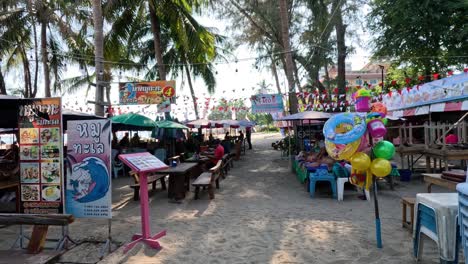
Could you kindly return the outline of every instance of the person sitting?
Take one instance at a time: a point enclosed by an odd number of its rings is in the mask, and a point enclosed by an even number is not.
[[[217,164],[219,160],[221,160],[224,155],[225,151],[223,146],[220,144],[220,140],[219,139],[215,139],[216,149],[215,147],[214,155],[206,155],[210,160],[210,161],[206,163],[206,169],[208,170],[213,167]]]
[[[131,146],[134,147],[138,147],[140,144],[140,139],[138,133],[135,133],[130,142]]]
[[[119,146],[117,136],[115,131],[111,133],[113,134],[111,143],[112,149],[119,149]]]
[[[240,131],[239,134],[238,139],[239,141],[243,141],[244,139],[244,135],[242,131]]]
[[[214,138],[211,132],[209,135],[208,141],[209,139],[209,144],[212,144],[214,142]]]
[[[229,132],[226,132],[224,139],[225,140],[230,140]]]
[[[221,142],[221,146],[222,145],[224,149],[224,153],[231,153],[231,142],[228,140],[224,140]]]
[[[121,148],[128,148],[130,144],[129,138],[129,134],[130,133],[126,132],[124,137],[120,140],[119,144]]]

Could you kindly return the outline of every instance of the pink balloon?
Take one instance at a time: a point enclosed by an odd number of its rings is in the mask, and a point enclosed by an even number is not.
[[[363,152],[367,147],[368,149],[368,143],[367,134],[365,133],[361,138],[361,142],[358,148],[357,152]]]

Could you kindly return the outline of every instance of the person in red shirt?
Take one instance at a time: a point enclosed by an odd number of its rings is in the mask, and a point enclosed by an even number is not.
[[[211,161],[207,162],[207,169],[209,169],[215,166],[219,160],[221,160],[224,155],[224,147],[220,144],[220,140],[218,139],[215,140],[216,146],[216,147],[214,151],[214,155],[206,155],[210,160]]]

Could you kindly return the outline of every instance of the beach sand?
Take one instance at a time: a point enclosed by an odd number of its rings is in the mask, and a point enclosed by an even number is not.
[[[335,264],[356,263],[415,263],[412,253],[413,247],[411,232],[401,227],[401,212],[400,197],[405,196],[414,197],[417,192],[425,192],[424,183],[417,179],[409,183],[398,182],[395,191],[391,191],[385,183],[380,183],[378,193],[382,231],[383,249],[377,249],[375,240],[374,203],[360,200],[356,191],[349,185],[345,190],[344,202],[333,199],[327,185],[319,186],[315,198],[311,198],[304,185],[300,184],[288,167],[288,160],[281,159],[280,152],[272,149],[271,143],[281,138],[279,134],[268,134],[254,133],[253,138],[254,148],[235,162],[226,179],[222,180],[214,200],[209,200],[206,190],[201,192],[201,199],[193,200],[193,188],[182,204],[168,203],[167,192],[159,191],[150,196],[150,209],[152,234],[167,229],[167,235],[159,240],[163,248],[157,251],[139,244],[124,255],[122,246],[98,263],[310,263],[331,263]],[[133,233],[141,232],[139,203],[132,200],[132,190],[126,186],[132,182],[130,178],[122,177],[113,181],[114,218],[112,222],[113,238],[121,245],[128,243]],[[106,238],[107,227],[104,220],[79,220],[70,226],[71,235],[75,240],[93,239],[102,240]],[[64,254],[58,262],[96,262],[85,249]],[[434,242],[426,238],[423,259],[418,263],[439,263],[437,249]],[[11,238],[15,232],[14,227],[0,229]],[[433,192],[449,192],[441,188],[434,187]]]

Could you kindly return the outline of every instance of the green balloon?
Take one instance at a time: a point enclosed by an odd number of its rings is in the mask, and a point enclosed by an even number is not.
[[[381,158],[384,159],[389,160],[394,156],[395,152],[395,148],[393,144],[391,142],[387,141],[379,141],[373,148],[373,152],[377,158]]]

